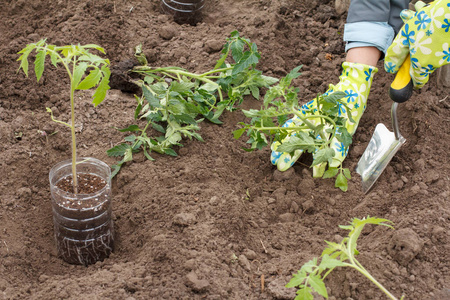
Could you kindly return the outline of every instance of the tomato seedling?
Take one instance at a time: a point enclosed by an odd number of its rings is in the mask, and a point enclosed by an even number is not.
[[[18,70],[22,69],[28,78],[28,58],[34,49],[36,54],[34,62],[35,67],[34,70],[38,83],[42,76],[45,68],[45,63],[46,57],[50,57],[51,64],[57,68],[59,64],[63,66],[70,80],[70,96],[71,118],[70,123],[55,119],[50,108],[46,108],[50,115],[52,120],[70,128],[72,140],[72,171],[74,190],[77,194],[76,157],[75,113],[74,94],[76,90],[87,90],[96,87],[93,97],[93,104],[96,106],[103,101],[109,88],[109,83],[110,71],[109,67],[110,63],[108,59],[101,58],[100,56],[90,53],[90,49],[94,49],[104,54],[104,49],[99,46],[93,44],[83,45],[73,45],[59,46],[47,44],[45,38],[38,42],[29,44],[18,53],[22,55],[17,60],[21,62]]]
[[[246,131],[248,138],[247,143],[251,145],[246,151],[252,151],[261,149],[275,142],[280,143],[276,151],[289,153],[293,156],[296,151],[304,151],[313,154],[313,163],[314,177],[330,178],[336,177],[335,185],[345,192],[348,188],[347,179],[351,178],[350,172],[347,168],[343,168],[342,163],[335,167],[324,170],[325,162],[331,163],[336,152],[330,146],[334,137],[341,143],[343,151],[347,150],[352,141],[352,137],[344,126],[346,119],[339,114],[339,106],[347,108],[347,103],[341,99],[346,95],[342,92],[337,92],[327,95],[318,95],[311,105],[300,107],[298,101],[298,88],[292,87],[292,81],[300,76],[299,70],[301,66],[295,68],[286,76],[280,80],[278,84],[271,86],[265,95],[263,106],[259,109],[243,110],[244,114],[251,120],[247,123],[243,122],[239,123],[242,127],[234,132],[234,138],[239,139]],[[291,118],[295,118],[294,126],[282,126]],[[349,112],[346,118],[353,120]]]
[[[318,258],[314,258],[303,265],[286,286],[287,288],[298,287],[297,295],[295,300],[313,300],[312,292],[316,291],[320,295],[328,299],[328,295],[324,281],[327,276],[337,267],[349,267],[354,269],[367,278],[379,288],[389,299],[396,300],[398,299],[394,296],[371,275],[361,264],[355,257],[359,253],[357,249],[357,240],[366,224],[370,224],[386,226],[392,228],[392,222],[386,219],[369,217],[361,219],[354,218],[350,224],[345,226],[341,225],[338,227],[350,231],[347,237],[343,239],[340,243],[336,243],[327,241],[328,247],[324,249],[321,255],[320,264]]]
[[[146,120],[145,126],[131,125],[119,131],[134,133],[124,139],[126,143],[122,143],[108,150],[108,155],[122,158],[117,164],[113,165],[113,176],[117,174],[124,163],[132,160],[133,154],[142,151],[147,159],[154,160],[149,154],[153,151],[174,156],[178,155],[173,146],[182,146],[181,142],[183,138],[193,138],[202,141],[202,137],[198,132],[200,123],[205,119],[216,124],[221,124],[219,118],[225,110],[233,111],[243,100],[245,96],[250,94],[259,100],[260,88],[270,86],[277,82],[276,78],[265,76],[255,68],[260,58],[256,44],[241,36],[234,30],[224,45],[221,56],[212,70],[202,73],[194,73],[178,67],[152,67],[147,65],[147,60],[142,52],[142,46],[136,47],[135,56],[142,65],[136,67],[131,71],[140,75],[140,79],[133,82],[141,87],[143,96],[136,96],[137,106],[134,116],[135,120]],[[162,134],[154,138],[148,135],[149,127]]]

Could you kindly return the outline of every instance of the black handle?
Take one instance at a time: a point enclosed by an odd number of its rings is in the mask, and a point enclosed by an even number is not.
[[[395,78],[390,87],[389,91],[389,95],[391,99],[395,102],[400,103],[406,102],[412,96],[413,90],[413,82],[409,73],[411,64],[410,58],[409,54],[397,73]]]

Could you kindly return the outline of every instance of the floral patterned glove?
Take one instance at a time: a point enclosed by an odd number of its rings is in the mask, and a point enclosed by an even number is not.
[[[450,63],[450,0],[437,0],[428,5],[422,7],[412,14],[411,11],[405,10],[402,13],[402,17],[405,22],[405,24],[387,51],[384,66],[386,71],[390,73],[396,73],[403,63],[409,53],[411,60],[410,76],[411,75],[415,88],[421,88],[428,82],[430,74],[440,67]]]
[[[345,127],[352,136],[356,130],[360,119],[366,107],[366,104],[374,74],[378,72],[378,68],[362,64],[343,62],[343,70],[338,84],[329,86],[329,88],[324,95],[327,95],[337,91],[345,92],[346,95],[344,99],[347,103],[351,110],[351,115],[355,122],[353,124],[348,118]],[[297,150],[293,156],[288,153],[276,152],[280,142],[274,142],[271,146],[272,151],[271,158],[271,162],[281,171],[285,171],[291,167],[303,153],[302,150]],[[335,155],[331,167],[338,167],[346,157],[348,152],[338,140],[335,137],[331,144],[335,151]],[[315,99],[301,106],[300,112],[304,114],[313,114],[316,112],[313,108],[317,106]],[[298,118],[294,117],[286,122],[282,127],[300,126],[302,121]],[[346,117],[347,113],[343,105],[339,109],[340,116]],[[310,122],[314,122],[313,118]],[[289,135],[286,139],[290,139]]]

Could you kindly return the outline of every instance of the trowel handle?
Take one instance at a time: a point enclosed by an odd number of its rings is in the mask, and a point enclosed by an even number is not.
[[[402,103],[406,101],[411,97],[413,90],[413,82],[410,75],[409,70],[410,72],[411,63],[410,56],[408,55],[397,73],[394,80],[391,84],[389,91],[389,96],[393,101],[398,103]]]

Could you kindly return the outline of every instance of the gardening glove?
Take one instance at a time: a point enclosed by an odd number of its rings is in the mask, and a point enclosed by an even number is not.
[[[374,74],[379,71],[376,67],[355,63],[343,62],[343,70],[337,85],[330,85],[324,96],[337,91],[343,91],[346,95],[343,99],[348,103],[354,123],[347,118],[346,108],[341,104],[339,108],[339,115],[347,119],[345,126],[348,132],[353,135],[356,130],[360,119],[366,107],[366,104]],[[289,153],[276,152],[277,148],[281,143],[275,141],[271,146],[272,151],[271,156],[271,162],[281,171],[285,171],[290,168],[301,155],[304,150],[297,150],[292,157]],[[347,156],[348,150],[343,147],[343,144],[335,138],[331,141],[331,146],[335,151],[335,155],[332,163],[329,167],[338,167]],[[300,112],[305,115],[313,115],[317,113],[317,109],[313,108],[318,106],[315,98],[309,102],[305,104],[300,108]],[[294,117],[286,122],[282,127],[297,126],[301,125],[302,121],[298,117]],[[321,121],[313,118],[309,121],[316,125]],[[321,168],[323,171],[327,163],[323,163]],[[283,142],[287,141],[291,136],[287,136]],[[316,177],[320,177],[320,174]]]
[[[424,5],[423,2],[416,6],[416,12],[406,10],[402,11],[401,16],[405,23],[401,30],[387,51],[384,66],[386,71],[390,73],[397,73],[409,53],[411,60],[410,74],[414,84],[415,88],[420,88],[428,82],[430,74],[440,67],[450,63],[450,0],[437,0],[428,5]]]

